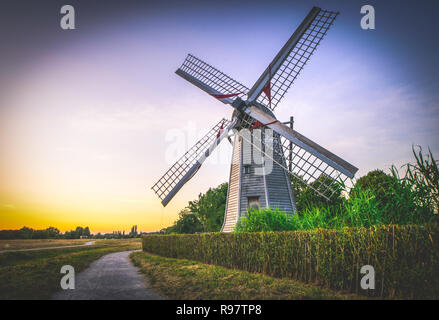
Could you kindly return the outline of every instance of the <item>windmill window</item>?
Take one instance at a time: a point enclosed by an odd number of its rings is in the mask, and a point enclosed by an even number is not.
[[[259,201],[259,197],[257,196],[253,196],[251,197],[247,197],[248,203],[248,208],[251,209],[256,209],[260,207]]]
[[[250,166],[244,166],[244,174],[250,174]]]

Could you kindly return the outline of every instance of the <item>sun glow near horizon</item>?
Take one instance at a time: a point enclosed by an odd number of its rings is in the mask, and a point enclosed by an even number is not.
[[[204,20],[192,19],[163,10],[161,19],[151,16],[146,19],[139,12],[127,14],[124,19],[99,22],[98,26],[87,20],[73,33],[35,31],[36,38],[48,46],[31,47],[36,42],[27,41],[27,29],[14,45],[24,47],[4,59],[5,71],[0,74],[0,229],[15,229],[26,226],[38,229],[54,226],[64,232],[79,226],[89,226],[92,232],[129,231],[132,225],[137,225],[139,231],[156,231],[170,225],[189,201],[197,198],[198,194],[227,181],[230,168],[231,147],[225,140],[212,157],[165,208],[150,188],[172,164],[167,159],[170,147],[176,142],[170,131],[187,132],[186,127],[193,125],[196,135],[205,133],[224,117],[230,118],[232,110],[174,74],[187,53],[191,52],[250,87],[310,8],[308,4],[291,4],[279,14],[279,8],[266,4],[254,7],[252,13],[257,17],[274,17],[269,30],[262,24],[255,25],[250,31],[244,14],[249,8],[236,8],[225,26],[221,18],[207,8],[189,14],[203,16]],[[350,10],[350,3],[339,18],[276,111],[278,119],[285,121],[294,116],[296,130],[360,168],[358,177],[376,168],[387,169],[392,163],[401,164],[412,160],[410,144],[430,145],[435,155],[439,150],[437,82],[428,81],[428,74],[413,71],[422,60],[413,61],[408,52],[395,53],[391,46],[406,42],[402,39],[391,38],[385,33],[363,33],[359,27],[358,8]],[[268,38],[260,50],[248,50],[249,45],[262,37]],[[231,51],[229,35],[235,33],[244,40],[234,43]],[[318,0],[315,4],[325,8],[340,6]],[[190,146],[194,138],[186,138],[185,143]],[[424,44],[427,54],[431,40]],[[386,28],[383,21],[379,28]]]

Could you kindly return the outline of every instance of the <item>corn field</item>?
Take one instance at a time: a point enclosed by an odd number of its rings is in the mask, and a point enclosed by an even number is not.
[[[303,282],[316,284],[336,290],[383,298],[439,299],[439,224],[433,223],[425,225],[383,225],[366,228],[346,228],[339,230],[320,229],[305,231],[236,233],[215,233],[188,235],[147,235],[143,237],[143,250],[152,253],[167,257],[180,258],[265,274],[270,276],[296,279]],[[360,288],[361,273],[360,268],[364,265],[373,265],[375,272],[375,289],[366,291]]]

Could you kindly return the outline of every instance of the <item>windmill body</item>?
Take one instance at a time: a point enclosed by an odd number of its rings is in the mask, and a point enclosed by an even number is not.
[[[270,167],[270,173],[265,173],[265,166],[252,160],[250,164],[244,160],[246,157],[250,158],[249,154],[251,149],[244,146],[246,142],[241,136],[235,134],[233,146],[232,164],[231,164],[225,215],[222,232],[232,232],[239,219],[243,218],[247,212],[247,210],[255,207],[264,208],[270,207],[277,208],[283,212],[291,214],[296,211],[294,196],[291,189],[291,182],[289,174],[279,165],[274,162]],[[278,160],[285,162],[285,159]]]
[[[325,35],[338,13],[313,7],[300,25],[252,87],[248,88],[212,66],[190,54],[176,72],[180,76],[220,101],[229,105],[234,109],[231,120],[222,119],[201,139],[178,160],[152,187],[165,207],[175,195],[197,172],[205,160],[225,137],[230,139],[233,131],[233,149],[225,216],[221,232],[232,232],[239,219],[244,218],[247,211],[253,207],[265,207],[277,208],[289,214],[297,212],[291,185],[291,181],[308,187],[323,198],[328,199],[338,194],[338,182],[344,182],[348,178],[353,178],[357,168],[283,123],[277,120],[273,112]]]

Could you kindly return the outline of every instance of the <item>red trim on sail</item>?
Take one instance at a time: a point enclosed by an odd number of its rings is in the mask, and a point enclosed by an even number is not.
[[[231,97],[237,96],[242,93],[236,93],[232,94],[210,94],[214,97],[218,99],[230,98]]]
[[[263,126],[267,126],[271,124],[273,124],[279,121],[277,120],[270,122],[266,124],[263,124],[258,121],[256,121],[254,125],[253,125],[251,129],[259,128],[259,127]]]
[[[253,125],[251,129],[254,129],[259,127],[262,126],[262,125],[263,124],[258,121],[256,121],[254,125]]]
[[[270,81],[268,81],[266,85],[263,89],[263,91],[271,103],[271,88]]]
[[[268,71],[269,75],[268,81],[266,85],[263,89],[263,91],[267,97],[269,101],[269,106],[271,110],[271,76],[272,78],[271,71],[271,63],[268,67]]]
[[[224,125],[224,119],[219,130],[217,134],[217,138],[219,138],[221,135],[223,131]]]

